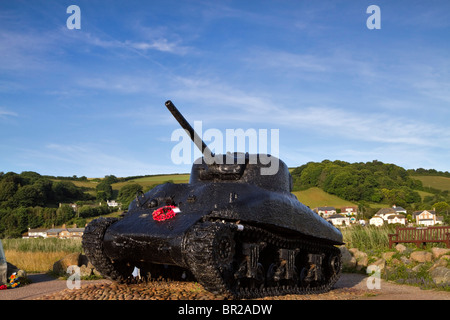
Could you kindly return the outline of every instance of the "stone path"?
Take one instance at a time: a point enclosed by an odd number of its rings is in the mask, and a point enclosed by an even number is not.
[[[32,283],[24,286],[13,289],[3,290],[0,291],[0,300],[33,300],[41,297],[45,295],[57,294],[57,293],[67,289],[66,281],[56,279],[44,273],[37,274],[29,274],[28,277]],[[82,287],[90,284],[103,282],[107,282],[107,280],[98,280],[94,281],[81,281],[81,285]]]

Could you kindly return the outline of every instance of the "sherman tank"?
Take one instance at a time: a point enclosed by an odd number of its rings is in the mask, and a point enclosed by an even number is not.
[[[299,201],[292,193],[292,178],[285,163],[271,155],[241,153],[213,154],[170,100],[166,106],[202,152],[202,157],[193,163],[189,183],[182,184],[164,183],[145,193],[138,193],[123,218],[98,218],[86,226],[82,241],[85,254],[98,271],[107,278],[117,281],[127,281],[136,266],[143,277],[155,279],[168,276],[172,279],[192,277],[211,292],[237,298],[253,298],[272,295],[320,293],[330,290],[338,279],[341,271],[341,253],[336,246],[344,243],[341,232]],[[278,170],[272,174],[261,174],[268,165],[268,159],[278,162]]]

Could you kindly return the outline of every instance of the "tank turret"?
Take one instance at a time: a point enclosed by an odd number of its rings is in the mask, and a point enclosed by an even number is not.
[[[329,290],[338,279],[341,271],[341,255],[336,245],[342,244],[342,235],[340,231],[297,200],[292,193],[292,178],[285,163],[277,158],[269,155],[241,153],[214,154],[181,114],[170,100],[164,103],[204,156],[195,161],[192,167],[189,183],[183,184],[167,183],[156,187],[144,194],[137,195],[123,218],[100,218],[93,221],[86,227],[83,237],[83,247],[92,264],[107,278],[118,281],[123,281],[130,277],[134,267],[140,268],[141,274],[156,278],[169,272],[171,278],[191,275],[209,291],[239,298],[251,298],[277,294],[323,292]],[[277,171],[269,175],[261,174],[261,169],[267,167],[267,158],[278,163]]]

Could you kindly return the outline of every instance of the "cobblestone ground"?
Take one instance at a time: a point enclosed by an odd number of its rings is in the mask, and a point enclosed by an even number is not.
[[[195,282],[160,281],[136,284],[120,284],[107,280],[81,280],[81,289],[67,289],[66,281],[56,279],[44,274],[29,275],[33,283],[16,289],[0,291],[0,300],[223,300],[228,298],[220,295],[215,295],[207,291],[199,284]],[[311,295],[290,295],[262,298],[262,300],[450,300],[450,291],[422,290],[420,288],[406,285],[401,285],[381,280],[379,291],[368,289],[367,276],[357,274],[343,273],[333,289],[326,293]]]
[[[215,295],[207,291],[199,284],[195,282],[161,281],[135,284],[119,284],[114,282],[83,285],[80,289],[68,289],[52,294],[42,296],[37,299],[41,300],[223,300],[228,298],[221,295]],[[353,288],[337,288],[326,293],[311,295],[290,295],[261,298],[264,300],[351,300],[366,295],[365,291]]]
[[[223,300],[228,298],[220,295],[215,295],[207,291],[199,284],[195,282],[157,281],[147,283],[133,284],[120,284],[106,280],[102,280],[97,282],[89,282],[82,285],[80,289],[65,289],[54,293],[42,295],[33,299],[44,300]],[[336,284],[334,289],[326,293],[310,295],[290,295],[260,298],[263,300],[450,300],[450,292],[446,292],[433,290],[421,290],[420,288],[383,281],[379,290],[372,290],[367,288],[367,276],[356,274],[343,274]]]

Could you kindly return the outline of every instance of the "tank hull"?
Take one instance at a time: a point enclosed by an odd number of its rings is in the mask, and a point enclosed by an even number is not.
[[[104,238],[105,253],[112,260],[123,260],[132,261],[136,263],[151,263],[177,265],[183,267],[188,267],[183,254],[183,245],[186,234],[191,227],[202,220],[223,220],[229,222],[238,222],[243,226],[257,226],[278,234],[288,234],[292,237],[302,237],[333,245],[342,244],[342,235],[340,231],[297,200],[295,196],[288,192],[278,191],[270,191],[253,185],[229,182],[218,182],[214,183],[178,184],[168,183],[157,187],[132,202],[126,216],[109,227],[106,231]],[[177,206],[181,211],[174,217],[164,221],[157,221],[153,219],[152,213],[159,208],[168,204]],[[153,207],[155,201],[159,204]]]

